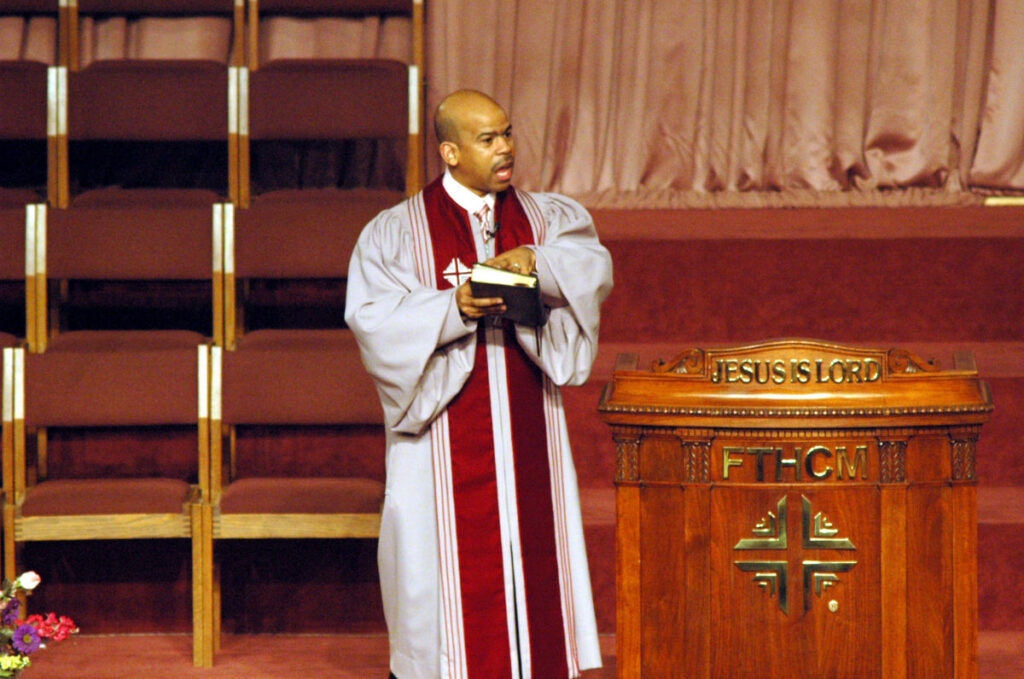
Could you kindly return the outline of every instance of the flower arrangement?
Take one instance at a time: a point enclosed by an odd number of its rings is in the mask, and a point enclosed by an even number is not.
[[[41,615],[32,615],[23,620],[19,618],[21,605],[18,597],[20,593],[30,594],[39,584],[41,580],[40,576],[33,571],[27,571],[12,582],[4,579],[0,593],[0,677],[19,677],[22,671],[31,665],[29,656],[40,648],[44,648],[47,641],[61,641],[78,632],[78,628],[70,618],[49,613],[45,617]]]

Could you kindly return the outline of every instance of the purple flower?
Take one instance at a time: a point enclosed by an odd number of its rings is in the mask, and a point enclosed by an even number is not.
[[[20,603],[18,599],[14,598],[7,602],[0,613],[0,623],[5,627],[13,626],[17,621],[20,610]]]
[[[18,651],[27,655],[32,653],[40,647],[41,640],[37,631],[32,625],[27,624],[23,624],[16,629],[11,640],[12,646]]]

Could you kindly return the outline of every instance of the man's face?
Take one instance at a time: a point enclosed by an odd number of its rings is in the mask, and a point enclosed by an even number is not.
[[[458,120],[459,140],[454,146],[456,164],[449,163],[450,170],[455,179],[479,195],[502,191],[511,186],[514,162],[514,144],[511,127],[506,114],[500,107],[490,102],[485,102],[461,114]]]

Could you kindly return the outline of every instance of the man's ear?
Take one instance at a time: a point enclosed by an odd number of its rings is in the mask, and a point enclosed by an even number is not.
[[[440,143],[439,149],[440,155],[447,166],[453,168],[457,166],[459,158],[458,147],[455,143],[447,141]]]

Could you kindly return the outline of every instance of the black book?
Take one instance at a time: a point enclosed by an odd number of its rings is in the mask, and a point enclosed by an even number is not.
[[[470,283],[473,296],[478,298],[499,297],[503,299],[506,309],[503,317],[511,320],[516,324],[534,327],[542,326],[546,321],[546,315],[541,301],[539,281],[536,274],[521,274],[477,263],[473,267]]]

